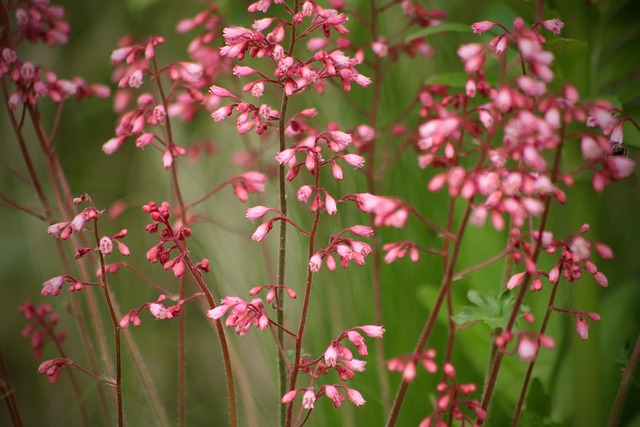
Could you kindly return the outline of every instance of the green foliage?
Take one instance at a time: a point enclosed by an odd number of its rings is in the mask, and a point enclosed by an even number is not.
[[[471,323],[482,322],[493,329],[506,327],[516,299],[515,295],[510,291],[505,291],[498,295],[484,295],[474,290],[467,291],[467,298],[474,306],[465,306],[452,318],[457,325],[466,325]],[[523,308],[524,311],[529,311],[528,308]]]

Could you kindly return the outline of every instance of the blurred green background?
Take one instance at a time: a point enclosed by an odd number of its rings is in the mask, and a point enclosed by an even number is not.
[[[603,195],[593,192],[588,174],[567,190],[568,204],[552,207],[551,228],[559,237],[575,233],[585,221],[592,225],[587,237],[610,244],[616,258],[597,263],[609,280],[609,287],[603,290],[589,277],[570,285],[562,283],[556,305],[601,313],[602,321],[591,326],[589,341],[579,340],[571,317],[554,315],[549,332],[556,340],[557,349],[542,351],[534,373],[550,406],[525,414],[521,425],[605,426],[625,362],[640,330],[640,265],[638,254],[640,187],[636,178],[613,184]],[[60,326],[69,332],[64,346],[72,359],[87,367],[75,323],[66,310],[69,294],[64,290],[58,298],[40,297],[41,282],[63,272],[45,223],[2,205],[0,272],[4,320],[0,326],[0,348],[25,425],[67,426],[80,424],[66,374],[53,386],[35,372],[39,364],[20,332],[27,323],[16,308],[26,301],[52,303],[60,315]],[[108,235],[128,227],[129,262],[168,288],[178,284],[158,266],[146,263],[145,253],[157,240],[143,231],[147,220],[138,207],[149,201],[171,200],[170,185],[157,151],[136,149],[130,140],[113,156],[105,156],[100,146],[112,136],[116,118],[109,99],[66,103],[55,149],[68,176],[73,194],[90,193],[99,209],[123,198],[132,206],[113,222],[102,221],[101,232]],[[573,40],[555,43],[557,85],[568,80],[578,87],[584,98],[606,97],[640,120],[640,7],[635,1],[587,2],[583,0],[557,1],[548,3],[550,17],[559,16],[566,24],[562,37]],[[78,75],[90,82],[109,83],[112,69],[108,58],[122,36],[164,35],[168,42],[157,50],[161,61],[187,60],[186,47],[191,37],[174,33],[176,22],[203,10],[201,1],[135,0],[108,2],[68,0],[55,3],[64,7],[71,30],[70,43],[54,49],[23,46],[19,54],[56,72],[62,79]],[[246,296],[251,287],[270,282],[262,247],[249,240],[255,226],[244,219],[245,208],[260,203],[254,195],[244,206],[227,189],[196,209],[212,220],[194,225],[190,247],[195,259],[210,258],[213,271],[206,277],[217,298],[228,295]],[[440,259],[424,256],[417,265],[405,259],[382,267],[384,354],[386,359],[412,351],[437,292],[442,270]],[[370,259],[365,266],[317,273],[304,351],[317,358],[340,332],[354,325],[374,323]],[[215,334],[197,302],[186,306],[188,351],[188,425],[224,425],[227,415],[223,367]],[[253,330],[244,338],[227,331],[235,356],[241,425],[276,426],[275,348],[271,336]],[[431,77],[463,70],[455,52],[458,44],[476,40],[489,41],[490,35],[477,36],[469,33],[440,33],[428,36],[437,53],[432,59],[400,60],[383,79],[380,126],[401,111],[421,84]],[[204,113],[193,124],[176,124],[177,142],[187,146],[207,137],[217,142],[217,155],[194,164],[182,159],[178,170],[187,201],[193,200],[228,177],[244,171],[229,161],[243,143],[233,130],[233,119],[217,125]],[[145,312],[142,327],[130,329],[152,374],[171,424],[176,418],[176,321],[155,321]],[[435,172],[418,169],[415,153],[407,152],[385,172],[378,193],[406,199],[439,224],[444,224],[448,200],[443,193],[430,194],[424,185]],[[385,418],[379,396],[374,343],[369,340],[368,369],[349,384],[361,391],[368,404],[357,408],[348,403],[336,411],[327,399],[319,399],[307,426],[382,425]],[[531,21],[535,1],[430,1],[425,7],[446,9],[449,21],[467,25],[482,20],[499,21],[509,28],[516,15]],[[482,384],[490,342],[488,326],[478,325],[458,333],[454,359],[460,381]],[[24,175],[22,160],[4,110],[0,120],[1,155],[0,193],[26,206],[38,205],[34,192],[10,171],[12,167]],[[526,367],[515,357],[505,358],[493,407],[492,425],[507,425]],[[365,122],[347,102],[337,102],[331,87],[322,98],[308,94],[292,103],[292,109],[314,106],[320,111],[317,123],[338,122],[343,130]],[[432,411],[437,377],[421,371],[411,387],[398,425],[415,425]],[[128,425],[155,425],[152,412],[124,346],[125,410]],[[459,263],[462,269],[502,250],[505,235],[487,227],[470,230]],[[157,298],[157,292],[126,270],[110,279],[122,312]],[[499,263],[454,284],[455,307],[468,304],[465,294],[470,288],[489,293],[497,291],[503,265]],[[306,264],[306,242],[290,229],[287,283],[302,294]],[[381,242],[415,239],[426,245],[438,245],[435,236],[412,219],[404,230],[380,229]],[[344,204],[323,226],[324,237],[347,225],[369,221],[352,205]],[[227,24],[250,26],[252,17],[244,13],[249,1],[218,2]],[[331,188],[333,196],[367,191],[363,174],[345,169],[345,180]],[[97,404],[96,382],[79,375],[84,400],[90,409],[92,425],[104,424]],[[640,390],[632,383],[622,425],[640,426]],[[447,335],[443,316],[428,346],[442,350]],[[549,294],[547,289],[527,301],[540,320]],[[638,131],[628,126],[625,136],[631,157],[638,161]],[[291,217],[307,225],[310,212],[291,198]],[[359,105],[368,106],[371,90],[355,87],[349,96]],[[396,31],[400,17],[393,13],[379,25],[383,35]],[[276,181],[268,181],[265,205],[276,206]],[[357,41],[367,36],[354,18],[348,25]],[[49,104],[41,106],[46,123],[50,123],[55,111]],[[290,319],[298,319],[299,300],[288,304]],[[274,260],[276,236],[270,235],[265,244]],[[0,425],[11,424],[5,407],[0,412]],[[368,2],[349,2],[360,11],[368,11]],[[274,144],[264,148],[266,160],[277,152]],[[405,118],[406,125],[420,124],[417,114]],[[577,147],[567,152],[567,163],[580,154]],[[389,374],[393,393],[401,375]],[[52,346],[46,348],[43,360],[55,356]],[[259,142],[250,135],[244,142],[255,147]]]

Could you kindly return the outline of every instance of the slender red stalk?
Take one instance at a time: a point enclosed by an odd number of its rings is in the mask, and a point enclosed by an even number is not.
[[[293,366],[290,371],[289,390],[295,389],[298,372],[300,368],[300,359],[302,348],[302,342],[306,323],[308,315],[308,310],[311,293],[313,272],[309,266],[307,269],[307,277],[306,281],[304,299],[297,336],[295,343],[296,345]],[[315,211],[313,226],[309,240],[308,259],[313,256],[315,249],[315,239],[319,221],[320,209]],[[292,416],[293,404],[287,405],[285,424],[287,427],[291,426]],[[318,187],[319,174],[316,169],[315,178],[315,186]]]

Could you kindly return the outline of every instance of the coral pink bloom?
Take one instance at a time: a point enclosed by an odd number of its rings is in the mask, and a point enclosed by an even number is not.
[[[312,388],[308,388],[305,392],[303,396],[303,407],[306,409],[313,409],[315,404],[316,398],[315,394]]]
[[[494,26],[497,24],[495,22],[487,21],[481,21],[471,25],[472,31],[476,34],[480,34],[489,30]]]
[[[320,267],[321,267],[322,259],[321,255],[318,253],[316,253],[310,258],[309,263],[309,267],[312,272],[316,272],[319,271]]]
[[[357,406],[365,405],[365,401],[361,394],[357,390],[350,388],[346,388],[348,396],[352,403],[353,403]]]
[[[579,336],[584,340],[588,339],[589,331],[589,324],[587,320],[583,318],[580,314],[580,316],[576,316],[576,330]]]
[[[294,400],[295,396],[299,390],[292,390],[288,392],[282,397],[281,402],[283,404],[289,404]]]
[[[525,272],[523,271],[522,273],[518,273],[513,275],[509,281],[508,283],[507,281],[507,289],[512,289],[518,286],[522,283],[522,280],[524,277]]]
[[[532,362],[536,357],[538,350],[538,345],[536,341],[532,339],[522,335],[518,344],[517,350],[519,355],[524,362]]]
[[[260,218],[264,217],[265,214],[270,211],[274,210],[273,208],[269,208],[264,206],[257,206],[249,208],[246,211],[246,218],[249,220],[253,221]]]
[[[251,238],[255,241],[259,242],[263,240],[270,230],[271,230],[273,221],[269,221],[262,224],[256,229]]]
[[[334,407],[336,408],[340,407],[343,401],[344,401],[344,397],[338,390],[338,388],[332,385],[326,385],[325,388],[325,393],[328,398],[332,400]]]
[[[563,22],[556,18],[556,19],[542,21],[541,24],[548,30],[556,34],[560,34],[561,30],[564,26]]]
[[[374,325],[363,325],[365,326],[361,326],[357,327],[357,328],[362,330],[364,333],[370,337],[377,338],[382,338],[383,334],[384,334],[385,330],[382,326]]]

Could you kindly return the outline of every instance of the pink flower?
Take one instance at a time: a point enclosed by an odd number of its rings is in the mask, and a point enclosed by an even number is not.
[[[296,389],[292,390],[291,390],[284,395],[281,399],[281,403],[284,404],[289,404],[294,401],[295,396],[299,390],[294,390]]]
[[[542,21],[541,24],[548,30],[556,34],[560,34],[561,29],[564,27],[564,23],[560,21],[560,20],[556,18],[556,19]]]
[[[290,149],[286,149],[279,153],[278,154],[275,158],[277,162],[281,164],[281,165],[287,163],[294,157],[296,149],[290,148]]]
[[[117,137],[111,139],[104,144],[103,143],[102,149],[104,153],[108,155],[112,154],[119,149],[119,147],[123,144],[126,139],[126,137]]]
[[[255,206],[247,209],[246,212],[246,218],[249,220],[253,221],[260,218],[264,217],[265,214],[270,211],[273,211],[274,209],[258,205],[260,206]]]
[[[587,320],[581,315],[577,316],[576,317],[576,330],[579,336],[584,340],[588,339],[589,331],[589,324]]]
[[[346,161],[346,163],[356,168],[361,168],[363,167],[365,162],[365,158],[362,156],[354,154],[347,154],[341,157]]]
[[[113,250],[113,244],[112,239],[106,236],[104,236],[100,239],[99,246],[99,250],[103,255],[107,255],[110,254]]]
[[[262,241],[267,234],[271,230],[273,221],[272,220],[267,222],[263,223],[256,229],[251,238],[255,241],[258,242]]]
[[[331,399],[334,406],[336,408],[340,407],[343,401],[344,401],[344,397],[338,390],[338,388],[332,385],[326,385],[324,389],[325,391],[326,396],[330,399]]]
[[[307,202],[309,198],[312,194],[313,193],[313,189],[314,188],[309,185],[305,185],[301,187],[297,190],[296,196],[297,194],[297,199],[301,202]]]
[[[536,357],[538,350],[538,345],[536,341],[526,336],[522,336],[519,342],[517,347],[517,351],[522,361],[527,362],[532,362]]]
[[[362,330],[364,333],[370,337],[377,338],[382,338],[383,334],[384,334],[385,330],[382,326],[374,325],[363,325],[365,326],[361,326],[357,327],[357,328]]]
[[[497,24],[495,22],[487,21],[481,21],[471,25],[474,34],[480,34],[489,30],[494,26]]]
[[[321,257],[320,253],[316,253],[310,258],[309,263],[309,267],[312,272],[316,272],[320,269],[322,261],[322,257]]]
[[[346,388],[348,396],[352,403],[356,405],[357,406],[361,406],[365,404],[365,401],[361,394],[357,390],[350,388]]]
[[[51,295],[55,296],[59,295],[61,288],[62,284],[67,280],[67,276],[57,276],[43,282],[43,287],[41,293],[42,296]]]
[[[303,402],[302,404],[304,409],[313,409],[315,404],[316,398],[315,394],[312,388],[308,388],[305,392],[303,396]]]
[[[510,279],[507,284],[507,289],[512,289],[518,286],[522,283],[525,273],[526,272],[522,272],[520,273],[514,274]]]
[[[325,206],[326,210],[329,215],[334,215],[337,211],[336,200],[327,193],[325,196]]]
[[[325,362],[328,367],[332,367],[336,366],[337,357],[338,357],[336,350],[334,346],[333,341],[332,343],[326,350],[324,354],[324,356]]]
[[[48,360],[40,364],[38,368],[38,373],[47,375],[48,379],[51,383],[55,383],[57,379],[58,375],[58,369],[65,365],[73,364],[73,362],[67,359],[59,358],[56,359]]]
[[[173,314],[165,308],[163,304],[159,303],[150,303],[149,305],[149,309],[151,313],[155,318],[159,320],[166,319],[171,319],[173,318]]]

